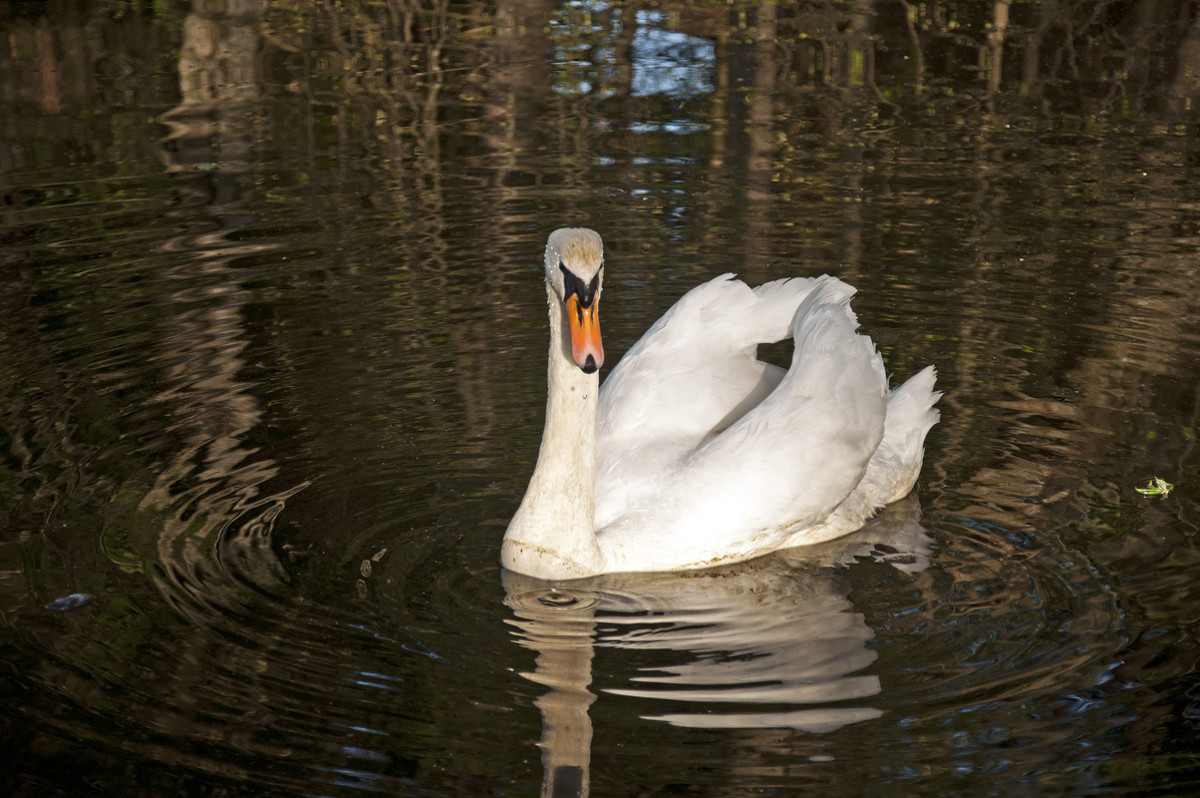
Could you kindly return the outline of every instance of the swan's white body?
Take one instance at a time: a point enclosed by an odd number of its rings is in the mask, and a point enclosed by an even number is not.
[[[897,389],[889,390],[881,359],[869,338],[856,334],[857,321],[848,304],[855,289],[832,277],[785,279],[750,288],[727,273],[693,289],[674,305],[624,356],[600,388],[596,367],[603,358],[598,336],[581,344],[580,324],[589,325],[572,289],[577,287],[594,326],[603,260],[601,238],[589,229],[555,230],[546,246],[546,270],[551,332],[546,423],[538,461],[527,492],[504,537],[501,561],[511,570],[546,579],[571,579],[609,572],[686,570],[749,559],[774,550],[825,541],[858,529],[877,509],[906,495],[915,484],[922,462],[925,435],[938,419],[933,367],[928,367]],[[756,345],[790,338],[796,343],[791,366],[786,370],[756,360]]]

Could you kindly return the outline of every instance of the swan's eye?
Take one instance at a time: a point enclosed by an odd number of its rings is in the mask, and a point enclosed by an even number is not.
[[[594,276],[590,284],[585,285],[581,279],[577,276],[560,261],[560,269],[564,278],[564,301],[572,295],[576,295],[580,307],[589,307],[594,303],[600,282],[599,272]]]

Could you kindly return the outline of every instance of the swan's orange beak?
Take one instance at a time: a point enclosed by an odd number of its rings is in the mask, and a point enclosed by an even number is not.
[[[590,374],[603,365],[604,357],[598,318],[598,298],[586,306],[581,305],[577,294],[572,294],[566,299],[566,304],[573,359],[584,372]]]

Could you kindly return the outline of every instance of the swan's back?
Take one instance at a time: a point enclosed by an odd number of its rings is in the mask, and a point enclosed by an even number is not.
[[[815,277],[777,280],[753,289],[726,273],[691,290],[645,333],[607,377],[601,389],[597,428],[597,528],[604,528],[638,496],[654,489],[652,476],[663,473],[707,438],[721,432],[762,401],[782,380],[785,370],[755,359],[756,345],[780,341],[791,336],[790,327],[798,306],[818,282]]]
[[[602,386],[597,431],[596,530],[609,570],[677,569],[747,558],[788,545],[817,542],[854,530],[878,507],[910,491],[919,470],[924,434],[936,419],[931,369],[889,395],[881,359],[869,339],[856,333],[857,321],[848,304],[855,290],[833,277],[777,281],[752,289],[726,275],[696,288],[682,299],[629,351]],[[791,336],[796,342],[792,363],[788,371],[755,360],[755,346]]]

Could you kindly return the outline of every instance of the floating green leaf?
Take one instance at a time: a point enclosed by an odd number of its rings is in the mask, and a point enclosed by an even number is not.
[[[1174,485],[1156,476],[1144,487],[1137,487],[1136,490],[1140,493],[1146,496],[1160,496],[1164,497],[1174,489]]]

